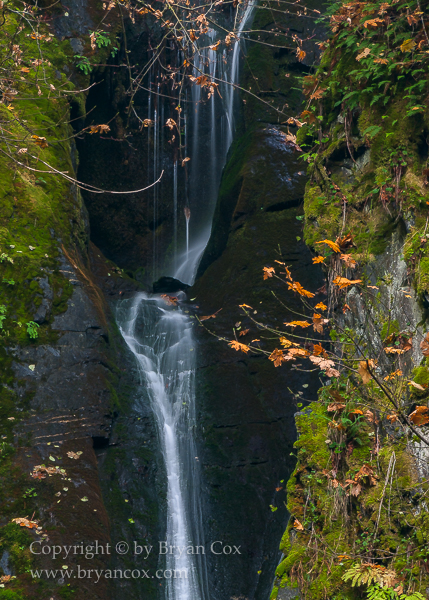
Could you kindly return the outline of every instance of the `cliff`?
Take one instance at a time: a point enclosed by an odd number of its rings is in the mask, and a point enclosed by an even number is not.
[[[301,118],[305,123],[296,135],[309,164],[310,179],[306,187],[304,202],[306,243],[319,253],[321,239],[336,241],[348,255],[347,264],[340,262],[336,249],[324,253],[332,323],[331,336],[333,353],[342,359],[341,375],[320,389],[318,398],[296,415],[298,434],[296,468],[288,483],[288,509],[292,515],[281,545],[284,557],[278,568],[272,598],[288,598],[295,593],[305,598],[427,598],[428,574],[426,565],[427,527],[427,418],[415,419],[416,413],[427,414],[426,302],[427,162],[427,5],[400,5],[375,2],[330,6],[331,32],[317,70],[303,80],[307,101]],[[358,287],[340,281],[357,280]]]

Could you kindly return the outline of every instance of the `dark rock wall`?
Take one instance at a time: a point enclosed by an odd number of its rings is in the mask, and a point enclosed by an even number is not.
[[[269,597],[275,568],[279,558],[278,545],[288,516],[285,509],[285,484],[296,460],[291,454],[295,434],[294,416],[297,400],[314,398],[320,384],[316,375],[285,366],[278,370],[264,357],[236,352],[207,332],[206,328],[197,328],[198,349],[197,394],[199,420],[200,456],[203,474],[207,543],[221,539],[225,545],[240,546],[241,555],[208,555],[211,600],[226,600],[232,597],[265,600]],[[200,315],[210,315],[221,309],[214,319],[204,321],[204,325],[217,336],[234,340],[233,327],[251,330],[246,336],[237,338],[244,343],[259,337],[263,348],[270,348],[269,335],[259,330],[252,319],[258,319],[276,329],[286,321],[297,319],[302,309],[301,301],[278,281],[263,281],[262,268],[278,260],[288,265],[296,279],[306,288],[315,292],[324,285],[320,270],[313,266],[310,252],[302,240],[302,204],[306,180],[305,169],[296,149],[284,142],[285,127],[278,124],[278,114],[242,93],[243,119],[224,171],[210,241],[201,261],[197,281],[188,294],[196,303]],[[294,53],[255,45],[246,47],[243,88],[256,84],[253,75],[260,76],[260,86],[277,106],[289,105],[290,116],[299,112],[300,96],[293,88],[298,86],[296,76],[306,72],[309,67],[296,61]],[[280,44],[269,32],[274,23],[266,11],[256,11],[253,28],[266,31],[261,40]],[[299,19],[299,33],[304,38],[317,32],[312,20]],[[282,16],[280,28],[296,28],[298,21],[293,14]],[[303,42],[312,61],[315,48],[310,42]],[[247,318],[238,306],[244,303],[252,307]]]

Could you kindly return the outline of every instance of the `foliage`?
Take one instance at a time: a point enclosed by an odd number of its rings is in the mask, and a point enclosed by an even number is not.
[[[35,339],[38,337],[38,333],[37,329],[39,328],[39,325],[33,321],[26,322],[27,332],[30,338]]]

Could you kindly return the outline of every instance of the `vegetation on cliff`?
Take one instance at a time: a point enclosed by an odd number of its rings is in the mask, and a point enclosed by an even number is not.
[[[424,333],[428,286],[426,256],[428,212],[428,65],[427,2],[339,2],[330,5],[331,36],[322,44],[323,54],[318,69],[304,78],[305,109],[298,119],[297,143],[303,148],[310,178],[305,195],[305,241],[320,252],[320,243],[328,250],[313,260],[326,266],[328,304],[311,317],[320,334],[324,316],[330,332],[331,345],[301,336],[269,357],[280,365],[301,349],[313,360],[326,356],[325,374],[331,377],[320,391],[318,399],[297,415],[297,467],[286,488],[291,519],[281,545],[285,557],[278,567],[273,599],[284,586],[298,587],[304,598],[423,598],[429,586],[427,493],[428,489],[428,396],[427,337]],[[286,281],[290,290],[303,294],[295,286],[286,267]],[[295,321],[293,332],[307,326],[304,321]],[[275,274],[272,266],[264,268],[267,279]],[[298,318],[308,317],[309,306]]]

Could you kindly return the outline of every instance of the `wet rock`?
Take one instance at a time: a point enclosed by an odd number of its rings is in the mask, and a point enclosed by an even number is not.
[[[277,600],[286,600],[299,599],[299,591],[297,588],[283,587],[285,588],[280,588],[277,595]]]
[[[7,576],[12,575],[12,571],[9,563],[10,555],[8,551],[4,550],[0,560],[0,569],[3,574],[3,575]]]
[[[50,439],[65,440],[86,437],[108,437],[111,428],[110,401],[111,394],[109,379],[111,371],[107,330],[100,311],[99,315],[85,287],[77,278],[74,269],[63,256],[60,270],[74,286],[73,293],[67,302],[67,310],[54,318],[51,328],[59,334],[58,342],[51,344],[20,347],[8,349],[14,360],[12,368],[19,383],[15,387],[19,398],[29,393],[32,397],[30,408],[36,413],[23,422],[21,432],[31,433],[34,442],[41,443]],[[53,294],[47,279],[42,277],[38,282],[44,291],[45,296],[35,316],[41,322],[47,318],[50,311]]]
[[[190,286],[172,277],[168,277],[164,276],[157,281],[153,283],[153,293],[173,293],[179,291],[186,291]]]
[[[41,324],[49,320],[51,314],[53,297],[53,292],[49,284],[48,277],[44,277],[39,279],[39,285],[43,291],[44,295],[43,299],[34,316],[33,319],[36,323]]]

